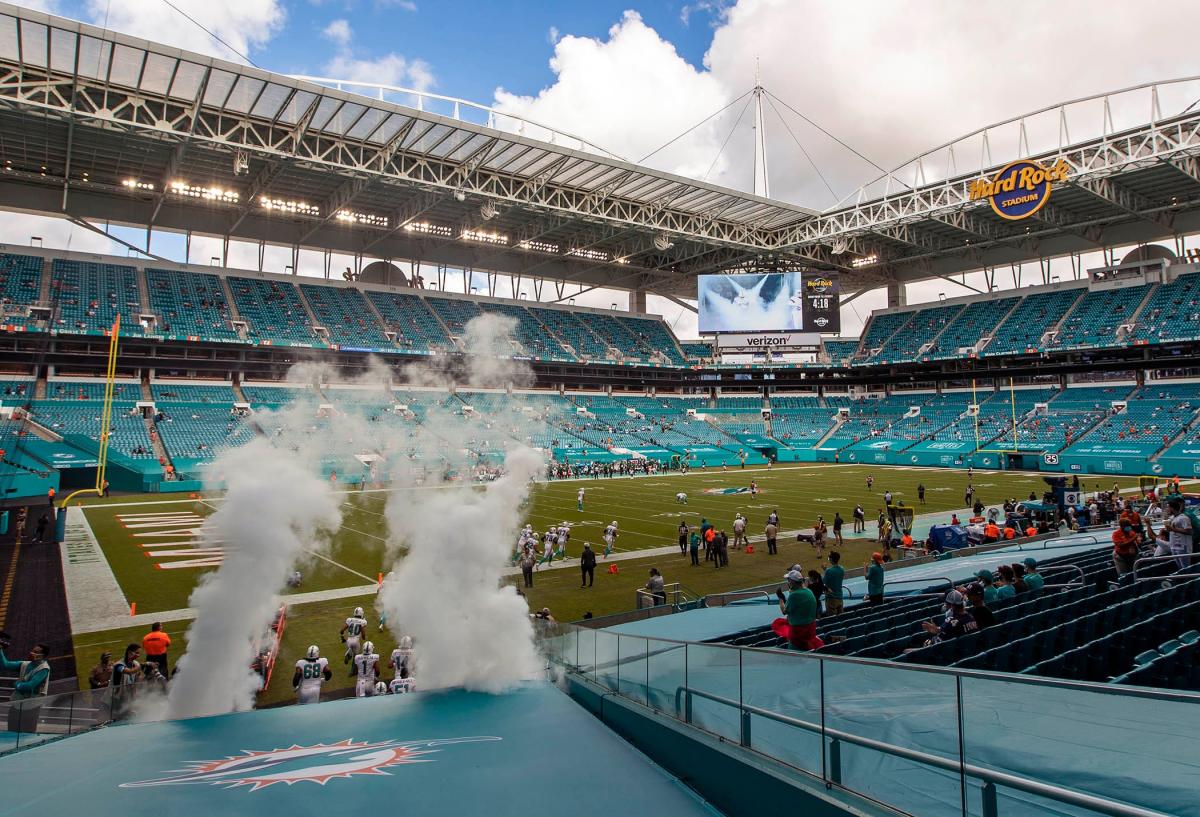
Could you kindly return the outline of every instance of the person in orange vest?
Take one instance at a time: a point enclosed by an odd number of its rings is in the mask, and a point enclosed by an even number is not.
[[[1004,539],[1011,540],[1015,538],[1016,532],[1014,528],[1010,525],[1006,525],[1003,531]]]
[[[162,624],[155,621],[151,626],[151,631],[143,637],[142,645],[147,661],[157,664],[159,671],[165,678],[169,678],[168,665],[168,650],[171,644],[171,640],[168,634],[162,631]]]
[[[903,547],[907,548],[911,548],[913,545],[913,538],[909,532],[906,530],[901,538],[901,543]]]
[[[55,499],[56,493],[55,489],[52,487],[47,491],[48,504],[53,505]]]
[[[1031,524],[1025,530],[1025,535],[1029,537],[1035,536],[1037,533],[1037,529]]]
[[[993,521],[989,521],[984,528],[984,534],[983,543],[992,543],[1000,540],[1001,532],[997,524]]]

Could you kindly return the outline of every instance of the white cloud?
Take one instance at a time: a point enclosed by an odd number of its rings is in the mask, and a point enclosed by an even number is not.
[[[1071,36],[1045,21],[1045,5],[1029,0],[911,4],[880,0],[837,4],[811,0],[741,0],[735,4],[698,0],[681,9],[683,19],[707,11],[715,28],[702,68],[691,66],[634,12],[626,12],[604,39],[564,35],[554,40],[553,83],[531,96],[498,89],[495,106],[575,134],[635,161],[753,87],[757,59],[765,88],[884,167],[893,167],[921,152],[982,126],[1063,101],[1150,81],[1193,74],[1191,32],[1186,26],[1162,26],[1162,19],[1189,19],[1194,5],[1190,0],[1166,0],[1151,14],[1136,6],[1114,6],[1099,16],[1090,0],[1062,0],[1054,6],[1056,19],[1072,19]],[[827,207],[879,173],[779,105],[784,119],[837,193],[831,196],[769,104],[765,114],[773,197],[818,209]],[[648,162],[652,166],[700,178],[709,169],[741,110],[741,102]],[[709,181],[744,190],[751,188],[753,155],[749,111],[717,160]],[[843,311],[844,332],[851,334],[872,309],[886,305],[882,292],[862,296]],[[967,294],[971,291],[940,280],[908,287],[910,303]],[[1116,38],[1123,42],[1156,42],[1153,50],[1115,49],[1098,56],[1094,44]],[[1145,121],[1149,110],[1126,109],[1126,121]],[[983,289],[979,276],[967,280]]]
[[[418,11],[418,5],[412,0],[377,0],[377,5],[385,7],[395,7],[405,11],[414,13]]]
[[[322,36],[332,41],[340,48],[346,48],[349,44],[352,38],[352,31],[347,20],[343,19],[335,19],[328,24],[322,32]]]
[[[428,90],[436,83],[431,68],[425,61],[418,59],[409,59],[393,52],[377,58],[359,58],[353,46],[353,30],[346,19],[335,19],[323,30],[322,35],[336,44],[338,53],[324,65],[324,71],[327,76],[350,82],[376,83],[406,87],[421,91]]]
[[[547,32],[547,42],[552,45],[556,44],[560,36],[560,32],[558,28],[552,25]]]
[[[178,11],[160,0],[121,0],[112,4],[106,0],[87,0],[87,9],[93,23],[103,24],[106,19],[109,28],[138,37],[240,62],[252,52],[265,46],[282,28],[286,14],[280,0],[172,0]],[[189,21],[181,11],[196,22]]]
[[[632,160],[640,159],[728,101],[728,92],[717,76],[689,65],[670,44],[644,23],[638,13],[629,11],[609,30],[607,40],[566,35],[557,40],[550,66],[557,79],[535,96],[520,96],[500,88],[495,91],[495,107],[583,137],[604,148]],[[678,172],[701,177],[709,167],[721,146],[717,132],[704,129],[682,149],[672,147],[655,156],[653,164]]]

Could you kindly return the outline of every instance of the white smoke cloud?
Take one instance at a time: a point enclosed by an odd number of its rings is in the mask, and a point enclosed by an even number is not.
[[[221,567],[203,578],[188,601],[198,612],[188,632],[188,651],[180,660],[168,696],[168,716],[174,719],[251,709],[261,678],[251,669],[252,645],[259,641],[271,622],[278,605],[277,593],[283,586],[289,571],[308,549],[316,547],[341,525],[338,502],[305,453],[274,445],[268,438],[258,438],[243,446],[223,453],[213,465],[213,472],[224,478],[225,502],[204,522],[203,537],[222,542],[225,552]]]
[[[501,580],[532,480],[545,469],[545,457],[515,441],[523,438],[529,422],[516,405],[507,404],[485,422],[475,423],[430,412],[411,441],[419,456],[408,470],[392,470],[397,487],[422,483],[422,490],[398,490],[390,495],[385,511],[392,545],[406,549],[380,593],[380,600],[394,635],[412,635],[420,655],[422,689],[457,686],[494,693],[536,675],[539,668],[527,606],[511,586],[502,586]],[[465,338],[470,355],[457,386],[472,389],[496,389],[527,384],[531,374],[526,364],[497,356],[511,353],[510,334],[515,322],[507,317],[486,314],[467,323]],[[504,474],[481,491],[448,485],[447,477],[468,475],[475,464],[474,452],[482,446],[494,451],[500,443],[508,446],[503,461]],[[410,385],[446,385],[450,372],[420,365],[405,372]]]

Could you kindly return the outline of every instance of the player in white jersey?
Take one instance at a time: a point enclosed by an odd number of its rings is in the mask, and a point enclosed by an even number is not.
[[[584,511],[585,488],[581,487],[577,493],[577,511]]]
[[[363,608],[357,606],[353,611],[352,616],[347,618],[339,634],[345,647],[344,663],[349,663],[360,651],[360,647],[367,630],[367,622],[363,614]]]
[[[320,657],[319,649],[315,644],[308,648],[305,658],[296,661],[294,675],[292,681],[293,688],[297,691],[299,704],[307,704],[319,702],[322,683],[332,678],[332,673],[328,665],[328,659]]]
[[[613,520],[611,524],[606,527],[603,534],[603,538],[606,543],[604,553],[606,557],[611,554],[614,548],[616,539],[619,535],[617,520]]]
[[[400,675],[391,681],[389,687],[390,694],[402,694],[416,691],[416,685],[415,680],[409,675],[407,669],[402,669]]]
[[[412,638],[408,636],[401,636],[398,646],[391,654],[389,664],[395,671],[395,677],[399,678],[405,672],[409,675],[415,675],[416,665],[416,659],[415,652],[412,647]]]
[[[540,563],[552,563],[553,557],[553,549],[557,539],[557,528],[552,526],[543,536],[543,556]]]
[[[686,492],[679,492],[676,496],[676,500],[677,504],[688,504],[688,498]]]
[[[362,652],[354,658],[354,666],[351,674],[357,675],[356,686],[356,698],[374,695],[374,689],[379,673],[379,655],[374,652],[373,642],[365,641]]]
[[[566,546],[570,536],[569,526],[564,522],[558,529],[558,533],[556,541],[556,545],[555,556],[560,559],[566,559]]]

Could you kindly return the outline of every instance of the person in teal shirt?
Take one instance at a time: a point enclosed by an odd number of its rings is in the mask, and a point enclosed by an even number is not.
[[[872,554],[872,561],[868,564],[866,572],[868,603],[874,605],[882,604],[884,599],[884,569],[882,565],[883,559],[882,554],[876,552]]]
[[[806,650],[819,648],[823,644],[816,634],[815,622],[817,618],[818,610],[817,601],[811,590],[804,585],[804,575],[800,571],[792,569],[785,576],[789,586],[789,593],[785,596],[781,590],[777,590],[780,608],[787,618],[789,645],[794,649]]]
[[[998,600],[1003,600],[1015,597],[1016,591],[1013,585],[1015,578],[1014,572],[1010,566],[1006,565],[1002,565],[998,568],[999,578],[996,590]]]
[[[994,584],[993,575],[990,570],[984,569],[977,572],[977,577],[982,585],[983,591],[983,600],[985,605],[993,603],[998,599],[998,592]]]
[[[699,565],[698,554],[700,543],[700,534],[693,532],[690,538],[689,548],[691,563],[694,567]]]
[[[840,564],[840,552],[834,551],[829,554],[831,564],[825,571],[823,576],[826,592],[826,611],[829,616],[834,616],[843,612],[844,606],[842,594],[845,570]]]
[[[1044,578],[1037,571],[1037,561],[1033,557],[1029,557],[1024,560],[1025,569],[1024,580],[1027,589],[1032,593],[1041,593],[1044,587]]]
[[[13,687],[12,700],[20,700],[48,695],[50,669],[47,661],[48,649],[45,644],[37,644],[31,649],[28,661],[10,661],[1,649],[0,652],[0,670],[17,674]]]

